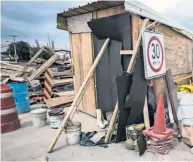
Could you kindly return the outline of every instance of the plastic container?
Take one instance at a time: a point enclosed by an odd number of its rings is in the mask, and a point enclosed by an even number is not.
[[[33,126],[37,127],[41,127],[46,125],[47,123],[46,112],[48,111],[45,109],[38,109],[31,111],[32,116],[33,114]]]
[[[53,129],[58,129],[60,126],[63,120],[64,116],[65,115],[56,115],[54,116],[49,116],[50,127]]]
[[[48,114],[47,112],[48,115],[50,126],[52,129],[58,129],[60,126],[63,120],[65,112],[64,114],[63,109],[58,108],[60,109],[49,110],[48,108]]]
[[[185,93],[187,94],[182,94],[180,102],[180,106],[182,111],[183,120],[182,118],[182,124],[191,125],[193,124],[193,93]]]
[[[81,128],[81,123],[79,122],[74,122],[72,127],[71,125],[70,127],[68,126],[66,130],[66,140],[68,145],[74,145],[79,143],[80,142]]]
[[[19,83],[18,82],[16,83],[10,83],[7,85],[13,89],[13,94],[15,101],[16,105],[16,109],[19,114],[29,112],[30,110],[30,106],[28,94],[28,87],[27,82],[23,82]]]

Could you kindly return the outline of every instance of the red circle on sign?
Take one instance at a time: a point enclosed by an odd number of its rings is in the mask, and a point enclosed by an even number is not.
[[[159,39],[155,36],[153,36],[149,41],[147,49],[147,53],[148,61],[149,64],[151,69],[155,72],[159,72],[161,70],[163,63],[163,57],[164,59],[163,52],[163,48]],[[161,63],[159,67],[160,68],[154,68],[151,63],[150,61],[149,52],[151,42],[153,41],[156,40],[159,44],[161,48],[161,53],[162,51],[161,55],[162,53],[162,58]]]

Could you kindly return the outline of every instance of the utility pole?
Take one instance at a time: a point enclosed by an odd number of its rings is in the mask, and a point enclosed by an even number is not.
[[[17,53],[16,48],[15,38],[20,36],[14,35],[10,35],[8,36],[13,37],[14,43],[14,54],[15,52],[14,57],[17,64],[18,57]]]

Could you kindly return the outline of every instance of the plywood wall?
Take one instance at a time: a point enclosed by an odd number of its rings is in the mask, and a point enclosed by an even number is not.
[[[189,39],[181,34],[170,28],[164,25],[161,25],[156,28],[157,33],[158,32],[160,32],[164,34],[164,40],[166,59],[166,67],[167,69],[171,68],[173,76],[174,75],[179,75],[191,72],[192,68],[192,62],[193,57],[192,50],[192,40]]]
[[[88,72],[92,65],[93,61],[93,49],[92,38],[91,33],[83,33],[79,34],[71,34],[71,47],[72,59],[74,76],[75,86],[75,91],[77,94],[77,92],[82,84]],[[95,116],[96,108],[95,91],[94,82],[94,78],[93,76],[91,80],[89,83],[86,91],[84,95],[83,99],[78,107],[78,109],[93,116]]]
[[[193,61],[193,57],[192,48],[193,50],[192,40],[191,40],[173,29],[172,28],[165,25],[160,25],[155,28],[155,32],[159,32],[164,34],[164,40],[166,59],[166,67],[167,69],[171,68],[173,76],[174,75],[179,75],[191,72],[192,68]],[[141,25],[143,21],[140,17],[136,15],[132,15],[132,34],[133,46],[134,46],[138,37],[140,31]]]
[[[72,64],[73,66],[74,78],[75,92],[77,93],[83,81],[94,61],[93,58],[93,47],[91,31],[88,28],[87,22],[93,19],[105,17],[123,13],[125,12],[124,7],[125,6],[117,6],[119,7],[115,7],[98,11],[92,13],[92,19],[91,17],[91,13],[86,14],[79,16],[75,16],[68,18],[67,23],[68,21],[68,26],[70,34],[71,42],[70,41],[71,47]],[[96,112],[97,105],[96,100],[96,95],[95,82],[94,77],[93,77],[90,82],[82,101],[81,102],[78,108],[82,111],[93,116],[96,116],[95,112]]]
[[[124,10],[124,6],[119,6],[111,8],[110,8],[97,11],[96,12],[96,17],[94,15],[93,13],[93,18],[99,18],[108,17],[109,16],[121,14],[127,12]]]

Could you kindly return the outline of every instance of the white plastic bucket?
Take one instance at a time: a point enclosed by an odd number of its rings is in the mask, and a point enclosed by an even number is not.
[[[180,106],[182,110],[183,116],[183,118],[193,118],[193,93],[189,93],[185,94],[182,94],[182,96],[180,102]]]
[[[81,124],[80,122],[76,122],[72,124],[74,125],[70,127],[67,127],[66,132],[66,140],[68,145],[73,145],[78,144],[80,140],[81,130]]]
[[[31,112],[32,116],[33,114],[33,126],[37,127],[41,127],[46,125],[47,121],[46,116],[46,111],[48,110],[44,109],[37,109],[32,111]]]
[[[65,115],[55,115],[53,116],[49,116],[50,127],[53,129],[58,129],[60,126],[63,120],[64,116]]]
[[[182,111],[183,118],[182,120],[182,124],[191,125],[193,124],[193,93],[185,93],[187,94],[182,94],[180,102],[180,106]]]

